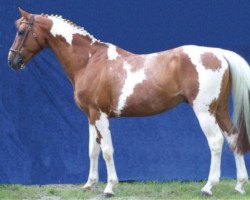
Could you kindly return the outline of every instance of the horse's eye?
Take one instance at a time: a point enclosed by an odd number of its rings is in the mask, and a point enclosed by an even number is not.
[[[19,36],[22,36],[24,34],[24,30],[19,30],[18,33]]]

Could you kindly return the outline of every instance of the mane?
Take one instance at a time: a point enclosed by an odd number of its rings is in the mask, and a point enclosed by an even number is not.
[[[97,42],[104,43],[102,42],[101,41],[97,39],[82,27],[81,27],[77,25],[71,21],[63,18],[62,16],[56,15],[46,15],[42,14],[42,15],[54,20],[60,23],[60,22],[65,24],[65,25],[69,27],[76,33],[80,34],[84,36],[88,36],[92,41],[92,43]]]

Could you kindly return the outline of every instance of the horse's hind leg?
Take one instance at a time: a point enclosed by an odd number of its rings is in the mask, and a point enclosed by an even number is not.
[[[208,111],[203,110],[205,111],[195,111],[197,117],[200,125],[207,139],[209,147],[210,147],[211,155],[211,159],[210,170],[207,183],[206,184],[201,190],[201,194],[204,195],[212,195],[212,187],[218,183],[220,178],[221,168],[220,170],[221,160],[221,155],[224,138],[217,123],[214,115],[213,115]]]
[[[217,112],[217,119],[223,133],[228,143],[234,154],[235,161],[236,165],[237,175],[237,182],[235,188],[236,191],[242,194],[246,193],[245,192],[243,185],[247,182],[248,178],[248,176],[245,164],[244,157],[242,153],[237,152],[236,147],[236,145],[238,134],[237,130],[232,127],[234,127],[233,123],[232,123],[229,115],[227,106],[225,107],[219,107],[218,111]]]
[[[242,194],[245,194],[244,185],[247,181],[248,180],[248,176],[245,164],[244,157],[242,154],[235,152],[234,151],[235,163],[236,161],[237,175],[237,182],[235,188],[236,191]]]

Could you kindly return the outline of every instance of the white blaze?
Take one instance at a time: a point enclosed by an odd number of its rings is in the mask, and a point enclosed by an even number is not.
[[[118,56],[119,58],[119,55],[116,49],[116,46],[115,46],[111,44],[107,44],[109,45],[107,53],[109,61],[110,60],[115,60]]]
[[[133,94],[134,89],[136,85],[141,83],[146,79],[146,75],[145,74],[144,69],[140,69],[140,70],[135,72],[131,72],[131,66],[127,63],[125,62],[123,66],[126,71],[127,76],[123,87],[122,90],[121,94],[119,98],[118,103],[116,110],[116,114],[120,115],[122,111],[126,104],[126,101],[129,96]]]

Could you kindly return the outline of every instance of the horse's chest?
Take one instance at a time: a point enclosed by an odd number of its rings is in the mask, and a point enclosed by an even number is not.
[[[88,111],[89,106],[91,106],[99,109],[106,110],[110,102],[109,93],[109,88],[107,85],[107,81],[103,80],[100,76],[96,75],[96,77],[89,78],[85,78],[81,80],[76,84],[75,85],[74,96],[76,104],[83,110],[86,112],[87,109]]]
[[[86,111],[89,103],[87,102],[89,102],[88,97],[88,91],[84,90],[75,89],[74,92],[74,98],[77,105],[81,110]]]

